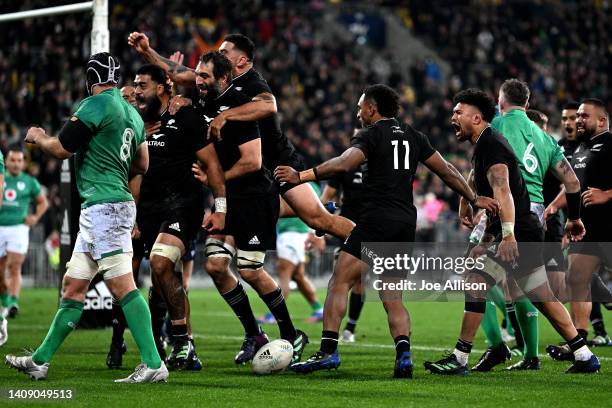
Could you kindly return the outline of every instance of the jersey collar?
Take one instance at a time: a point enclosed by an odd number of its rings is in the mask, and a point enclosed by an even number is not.
[[[240,78],[254,69],[254,67],[251,67],[250,69],[237,76],[236,76],[232,79],[232,83],[236,80]]]
[[[225,94],[233,87],[233,81],[226,89],[226,90],[222,92],[219,96],[214,99],[217,100],[218,100]]]

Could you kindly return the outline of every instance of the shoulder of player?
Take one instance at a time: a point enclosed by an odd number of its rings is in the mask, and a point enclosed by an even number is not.
[[[263,77],[260,72],[255,69],[256,68],[251,68],[250,70],[246,72],[242,75],[236,78],[236,82],[245,85],[252,82],[258,81],[262,82],[267,83],[267,82]]]
[[[241,92],[237,90],[235,86],[233,86],[229,89],[218,98],[216,102],[217,102],[218,110],[221,111],[226,110],[230,108],[242,105],[252,100],[248,96]]]
[[[476,144],[480,147],[486,147],[486,150],[496,146],[511,147],[507,139],[503,133],[491,127],[489,132],[485,133],[483,132],[482,136],[478,140]]]
[[[201,113],[196,107],[192,106],[185,106],[180,109],[173,115],[169,115],[167,122],[171,121],[173,118],[174,120],[182,123],[197,119],[197,118],[201,117]]]

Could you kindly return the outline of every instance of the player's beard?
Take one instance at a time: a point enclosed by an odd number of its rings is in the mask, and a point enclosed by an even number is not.
[[[584,124],[583,127],[579,128],[577,124],[576,129],[575,131],[577,140],[583,141],[588,139],[594,135],[596,130],[596,128],[595,127],[589,128],[587,124]]]
[[[206,102],[207,101],[211,101],[217,98],[220,94],[221,93],[219,85],[215,83],[211,85],[210,86],[206,84],[198,85],[198,87],[200,94],[200,98]]]
[[[137,97],[137,108],[144,122],[155,122],[159,120],[160,115],[159,111],[161,107],[161,100],[155,95],[149,98],[141,97]],[[140,108],[140,105],[144,102],[145,106],[144,108]]]

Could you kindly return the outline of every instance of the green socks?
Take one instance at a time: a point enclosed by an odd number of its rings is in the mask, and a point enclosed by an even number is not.
[[[525,345],[524,352],[524,358],[526,359],[538,357],[539,332],[538,321],[538,317],[539,313],[535,306],[525,297],[515,301],[515,306],[516,314],[522,333]]]
[[[481,325],[487,339],[489,346],[495,348],[502,344],[503,340],[502,341],[501,333],[497,318],[497,309],[494,302],[487,300],[485,312],[483,318]]]
[[[123,297],[120,302],[122,308],[129,328],[136,343],[139,349],[142,361],[150,368],[155,369],[161,367],[161,360],[158,352],[156,348],[152,332],[151,320],[151,316],[149,308],[145,300],[137,289],[135,289]]]
[[[322,310],[322,308],[321,304],[317,301],[316,301],[311,304],[311,308],[313,312],[317,312]]]
[[[504,314],[504,318],[508,324],[509,322],[508,313],[506,309],[506,301],[504,293],[502,289],[497,285],[492,287],[489,291],[487,295],[488,300],[493,301],[497,307]],[[510,335],[515,335],[512,327],[509,323],[507,326],[507,330]]]
[[[76,328],[81,316],[83,308],[83,303],[73,300],[67,299],[63,299],[61,303],[49,330],[43,342],[33,354],[32,359],[38,365],[50,362],[54,354],[69,334]]]
[[[0,303],[2,307],[7,307],[9,303],[9,296],[7,292],[0,294]]]
[[[16,296],[9,296],[8,299],[8,303],[7,307],[17,306],[18,304],[18,297]]]

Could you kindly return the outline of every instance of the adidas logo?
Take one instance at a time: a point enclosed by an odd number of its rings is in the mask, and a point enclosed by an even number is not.
[[[256,235],[252,237],[248,243],[250,245],[258,245],[261,243]]]
[[[167,227],[176,231],[181,232],[181,231],[180,227],[179,222],[176,222],[172,224]]]
[[[259,359],[264,359],[268,360],[269,359],[273,359],[273,356],[271,354],[269,349],[266,349],[259,357]]]
[[[112,310],[112,295],[104,282],[105,281],[100,281],[91,289],[87,292],[84,304],[84,310]]]

